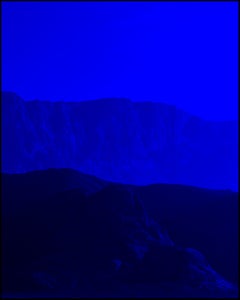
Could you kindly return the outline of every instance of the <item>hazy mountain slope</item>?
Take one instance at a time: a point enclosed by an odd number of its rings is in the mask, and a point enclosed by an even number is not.
[[[95,101],[70,103],[34,101],[26,102],[11,93],[2,93],[2,171],[15,173],[39,169],[54,168],[73,168],[112,181],[135,184],[166,183],[175,183],[214,188],[226,188],[237,189],[238,144],[237,139],[237,122],[208,122],[192,116],[171,106],[159,103],[143,102],[134,102],[124,99],[104,99]]]
[[[218,292],[222,295],[232,289],[211,267],[213,264],[223,277],[237,282],[236,274],[237,256],[230,257],[233,253],[231,247],[237,246],[237,194],[224,191],[212,191],[191,187],[167,185],[156,185],[141,187],[110,183],[99,186],[102,180],[70,170],[50,170],[11,175],[2,175],[2,230],[4,289],[9,292],[43,292],[49,290],[78,293],[89,287],[98,295],[104,291],[115,292],[108,287],[126,285],[125,295],[129,295],[131,288],[136,294],[136,284],[140,284],[146,296],[164,294],[164,290],[155,291],[156,285],[168,282],[173,293],[180,287],[197,288],[191,292],[198,296],[201,290]],[[79,182],[75,181],[74,189],[69,189],[72,178],[78,178]],[[203,250],[206,260],[199,252],[189,249],[197,245],[196,250]],[[209,233],[213,234],[216,244],[209,242]],[[190,230],[181,224],[189,224]],[[214,261],[213,253],[218,258]],[[212,223],[207,217],[212,217]]]

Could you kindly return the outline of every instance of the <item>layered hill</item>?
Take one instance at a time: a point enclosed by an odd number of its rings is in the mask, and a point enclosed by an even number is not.
[[[102,99],[94,101],[72,102],[24,101],[15,94],[2,92],[2,172],[18,173],[49,168],[72,168],[111,181],[140,185],[156,183],[182,184],[202,187],[237,190],[238,180],[237,176],[238,152],[237,122],[232,121],[218,122],[212,122],[203,120],[166,104],[146,102],[132,102],[126,99]]]

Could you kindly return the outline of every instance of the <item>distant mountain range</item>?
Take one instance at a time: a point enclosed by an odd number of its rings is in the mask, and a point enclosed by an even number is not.
[[[103,99],[94,101],[78,102],[71,102],[25,101],[13,93],[2,92],[2,172],[18,173],[49,168],[72,168],[110,181],[140,185],[158,183],[180,184],[218,189],[238,190],[238,125],[236,121],[212,122],[203,120],[166,104],[146,102],[132,102],[126,99]]]
[[[2,174],[2,285],[3,295],[19,296],[26,297],[30,294],[39,296],[43,293],[70,297],[91,296],[98,296],[193,297],[237,297],[238,269],[238,194],[230,191],[218,191],[178,185],[159,184],[143,186],[126,185],[108,182],[70,169],[51,169],[21,174]]]

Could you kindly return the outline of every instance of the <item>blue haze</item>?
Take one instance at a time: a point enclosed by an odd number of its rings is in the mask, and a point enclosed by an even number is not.
[[[238,91],[238,28],[238,2],[180,2],[95,2],[3,2],[2,7],[2,89],[15,92],[25,99],[77,101],[109,97],[125,97],[135,101],[155,101],[173,104],[184,110],[210,120],[236,120],[238,109],[237,95]]]
[[[172,297],[184,298],[189,297],[223,298],[237,297],[239,277],[238,266],[238,72],[238,2],[227,2],[3,2],[2,7],[2,36],[1,147],[2,219],[2,296],[27,298],[31,296],[68,297]]]
[[[237,121],[238,117],[238,73],[237,14],[238,2],[180,2],[104,2],[100,3],[88,2],[3,2],[2,7],[2,63],[2,90],[17,93],[19,99],[11,94],[4,94],[3,109],[3,171],[17,172],[52,167],[70,167],[107,179],[126,183],[145,184],[156,182],[179,183],[214,188],[226,188],[237,189],[238,141]],[[109,98],[98,104],[93,99]],[[62,101],[54,106],[47,101]],[[73,101],[81,101],[76,109]],[[40,100],[25,103],[21,100]]]

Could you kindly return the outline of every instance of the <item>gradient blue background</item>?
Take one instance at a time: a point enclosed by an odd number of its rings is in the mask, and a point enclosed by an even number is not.
[[[109,3],[57,2],[19,2],[3,3],[2,5],[2,90],[15,92],[26,100],[38,99],[43,100],[57,100],[72,101],[87,100],[105,97],[126,97],[136,101],[148,100],[170,103],[192,113],[211,120],[236,120],[238,112],[238,14],[238,2],[193,2],[189,3],[159,2],[113,2]]]

